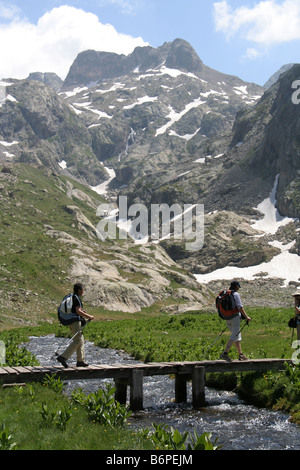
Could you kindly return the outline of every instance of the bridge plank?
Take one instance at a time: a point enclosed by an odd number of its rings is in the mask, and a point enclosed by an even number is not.
[[[19,374],[23,373],[27,374],[32,372],[27,369],[23,367],[19,366],[17,367],[12,368]]]
[[[267,370],[283,370],[285,362],[291,364],[291,359],[260,359],[245,361],[233,361],[231,364],[221,360],[207,361],[167,362],[163,363],[159,362],[134,364],[116,364],[112,365],[102,364],[92,365],[85,368],[78,368],[74,366],[67,368],[58,365],[54,366],[0,367],[0,383],[4,384],[33,382],[42,380],[48,375],[55,374],[63,380],[86,379],[106,379],[111,378],[116,380],[120,380],[119,387],[121,394],[121,385],[123,386],[122,393],[124,394],[125,387],[122,378],[132,388],[134,383],[138,384],[139,392],[131,390],[132,399],[138,403],[142,403],[141,391],[142,389],[142,377],[146,376],[165,375],[175,374],[175,398],[178,400],[185,397],[185,384],[187,379],[194,377],[194,388],[197,381],[196,382],[194,371],[196,367],[205,367],[205,373],[224,372],[260,371]],[[200,396],[200,390],[194,390],[196,397]],[[198,403],[198,398],[196,398],[194,403]]]

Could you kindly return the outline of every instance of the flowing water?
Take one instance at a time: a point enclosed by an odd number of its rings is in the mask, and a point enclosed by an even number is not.
[[[133,414],[130,419],[131,425],[137,428],[150,427],[153,422],[157,424],[164,423],[177,429],[182,432],[196,430],[198,434],[211,431],[213,439],[219,437],[218,443],[223,445],[223,450],[300,450],[300,426],[289,423],[289,416],[283,413],[257,408],[246,404],[232,392],[218,391],[207,388],[206,393],[207,407],[196,411],[191,407],[191,387],[188,387],[188,404],[174,404],[174,381],[166,376],[144,377],[144,410]],[[42,365],[58,365],[57,361],[53,358],[54,352],[58,349],[62,350],[67,341],[65,338],[56,338],[53,334],[45,337],[31,337],[30,342],[26,344],[26,348],[33,353]],[[125,353],[108,349],[104,349],[94,346],[91,342],[85,341],[86,361],[92,364],[132,364],[138,363]],[[95,391],[111,380],[89,380],[71,381],[66,383],[66,391],[69,393],[76,388],[80,387],[88,393]]]

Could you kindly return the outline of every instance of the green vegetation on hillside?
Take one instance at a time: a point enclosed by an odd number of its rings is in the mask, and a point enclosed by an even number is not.
[[[75,200],[68,197],[66,193],[67,178],[55,176],[44,169],[37,169],[28,165],[20,164],[12,167],[3,167],[0,173],[0,209],[1,217],[0,240],[0,272],[2,280],[1,287],[0,328],[1,323],[10,326],[31,324],[49,318],[49,311],[55,311],[57,299],[63,296],[68,287],[68,272],[70,265],[70,254],[69,247],[62,244],[58,247],[57,241],[46,234],[48,227],[52,227],[56,230],[67,231],[70,235],[78,233],[78,229],[75,225],[72,216],[67,210],[67,205],[74,204],[80,208],[84,205],[84,210],[92,220],[96,220],[96,210],[79,199]],[[103,202],[102,198],[84,186],[85,193],[93,195],[93,200]],[[84,187],[72,180],[72,184],[79,190]],[[87,236],[82,232],[83,241]]]

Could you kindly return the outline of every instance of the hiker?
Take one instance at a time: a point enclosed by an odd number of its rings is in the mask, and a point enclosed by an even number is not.
[[[235,303],[235,307],[238,311],[231,320],[226,320],[227,326],[231,333],[230,339],[228,341],[224,351],[220,356],[220,359],[224,359],[228,362],[231,362],[231,360],[228,353],[233,344],[234,344],[238,352],[240,361],[244,361],[249,359],[242,353],[241,342],[242,338],[240,330],[241,330],[241,318],[243,317],[248,323],[252,320],[246,313],[243,307],[240,296],[238,292],[241,286],[238,281],[232,281],[229,289],[232,293]]]
[[[297,321],[297,340],[300,340],[300,291],[298,291],[293,294],[293,295],[295,302],[295,317]]]
[[[74,338],[63,353],[56,358],[64,367],[68,368],[67,360],[71,357],[74,352],[76,352],[77,360],[77,367],[86,367],[89,365],[85,362],[84,339],[81,329],[84,324],[86,320],[94,321],[94,317],[90,315],[84,310],[81,298],[84,292],[84,287],[82,283],[78,283],[74,285],[73,297],[72,298],[73,302],[70,316],[75,319],[68,325]]]

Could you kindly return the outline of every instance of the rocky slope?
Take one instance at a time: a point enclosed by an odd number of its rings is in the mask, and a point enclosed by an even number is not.
[[[0,328],[15,326],[37,324],[41,321],[57,322],[57,308],[63,296],[71,290],[74,283],[80,281],[86,284],[85,306],[99,318],[107,318],[111,314],[129,314],[140,311],[144,308],[151,307],[156,311],[178,312],[180,307],[184,310],[198,310],[208,303],[209,293],[202,289],[191,274],[175,263],[160,246],[138,247],[130,239],[122,242],[114,241],[103,243],[96,236],[96,226],[100,219],[96,215],[96,209],[103,199],[87,187],[71,179],[53,174],[50,170],[38,168],[23,163],[11,165],[5,164],[0,165],[0,198],[1,224],[0,237],[1,245],[0,256],[1,288]]]
[[[41,82],[33,80],[24,80],[11,82],[2,82],[2,89],[3,97],[0,109],[0,158],[16,162],[23,162],[48,168],[59,174],[67,164],[68,169],[65,173],[91,184],[103,181],[108,175],[94,153],[92,147],[92,138],[86,127],[73,111],[59,98],[53,89]]]

